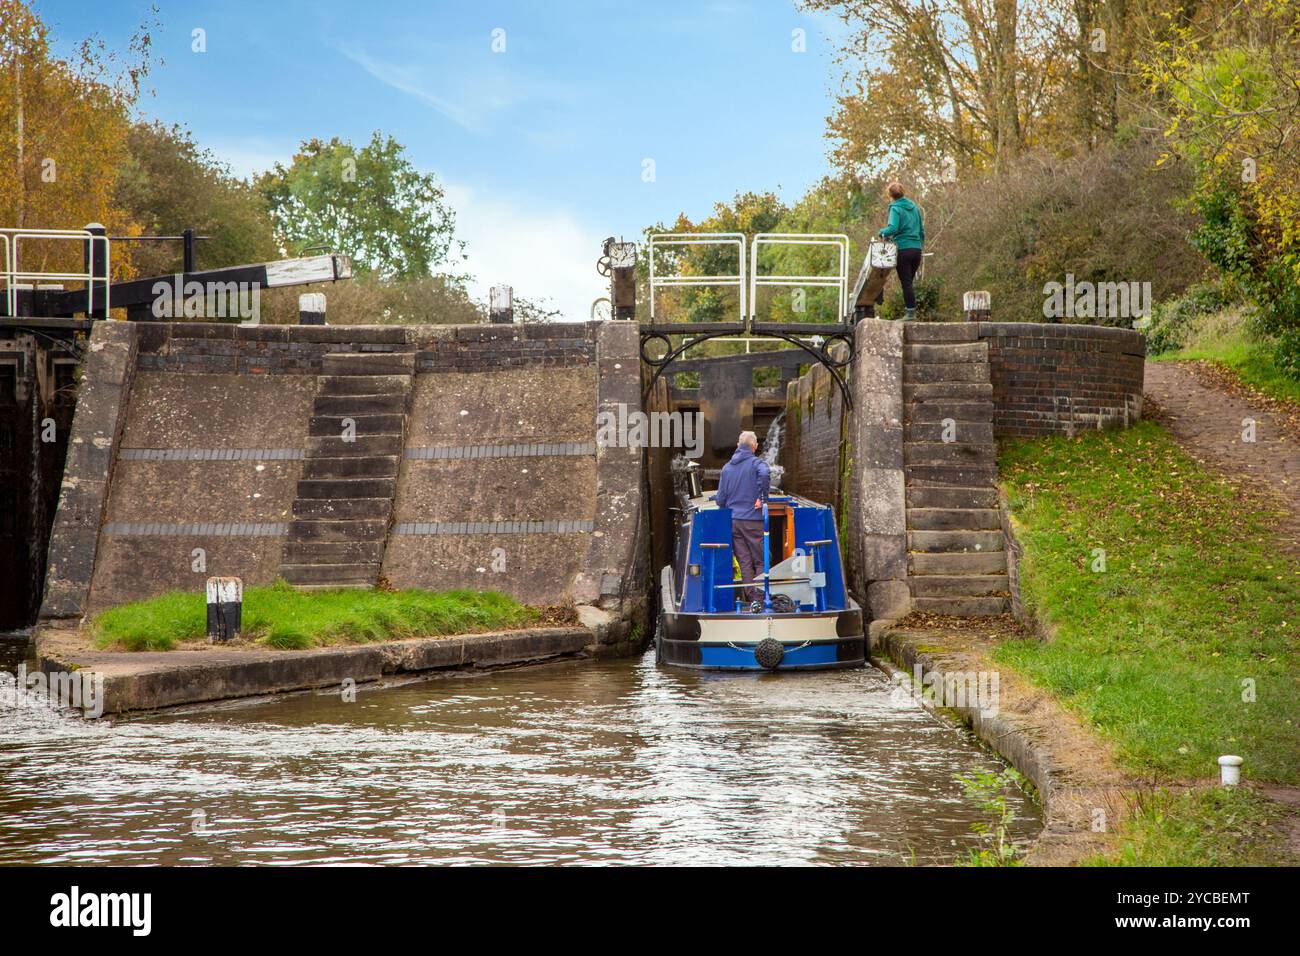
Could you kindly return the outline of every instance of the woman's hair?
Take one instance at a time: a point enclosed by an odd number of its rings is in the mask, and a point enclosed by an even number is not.
[[[894,181],[889,184],[887,188],[887,192],[892,199],[897,199],[901,198],[906,194],[903,186],[900,182]]]

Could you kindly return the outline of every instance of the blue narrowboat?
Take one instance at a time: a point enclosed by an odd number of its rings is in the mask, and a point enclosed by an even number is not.
[[[862,610],[848,593],[834,515],[830,507],[777,491],[768,498],[764,508],[764,568],[759,580],[741,582],[732,552],[731,510],[717,507],[713,494],[700,492],[697,474],[692,474],[690,494],[682,496],[674,562],[661,571],[661,610],[655,639],[657,662],[670,667],[742,671],[785,671],[861,667],[866,661],[866,646]],[[746,600],[745,591],[762,594],[758,600]]]

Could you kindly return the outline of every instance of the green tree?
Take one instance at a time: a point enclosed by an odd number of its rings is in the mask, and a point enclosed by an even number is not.
[[[186,228],[193,228],[198,234],[211,237],[198,245],[197,257],[199,268],[214,268],[277,258],[278,248],[264,197],[250,184],[232,175],[228,166],[194,143],[189,132],[178,126],[169,128],[158,122],[139,122],[131,128],[127,140],[129,156],[118,174],[115,198],[147,235],[178,235]],[[162,274],[180,269],[181,244],[141,243],[133,245],[134,263],[142,274]]]
[[[436,177],[416,170],[397,141],[376,131],[367,145],[359,149],[340,139],[305,141],[287,168],[280,164],[258,178],[257,186],[269,206],[279,243],[291,254],[301,254],[312,246],[350,255],[358,271],[386,278],[428,277],[436,267],[464,259],[462,244],[454,238],[455,216]]]

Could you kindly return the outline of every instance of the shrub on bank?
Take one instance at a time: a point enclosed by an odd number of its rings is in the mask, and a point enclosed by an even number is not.
[[[245,589],[242,621],[244,638],[284,650],[341,643],[363,643],[426,636],[452,635],[518,627],[538,620],[538,612],[497,591],[452,590],[440,592],[416,590],[390,591],[368,590],[297,591],[282,581],[270,586]],[[203,593],[171,592],[152,599],[120,606],[98,614],[92,625],[93,638],[101,646],[118,646],[130,651],[169,650],[182,642],[206,639],[206,599]]]
[[[1249,306],[1231,303],[1231,297],[1212,288],[1198,290],[1158,307],[1148,338],[1148,354],[1159,359],[1210,361],[1232,370],[1243,384],[1267,396],[1285,401],[1300,402],[1300,332],[1292,342],[1285,336],[1268,336],[1256,320],[1256,312]],[[1226,300],[1229,304],[1217,306]]]
[[[1180,296],[1157,303],[1153,309],[1151,324],[1147,330],[1147,351],[1150,356],[1185,348],[1201,331],[1205,318],[1221,311],[1235,302],[1235,298],[1219,283],[1202,283],[1190,287]]]
[[[926,266],[927,274],[943,279],[946,289],[945,316],[959,314],[962,291],[990,290],[995,321],[1043,321],[1044,285],[1074,276],[1076,282],[1150,282],[1153,302],[1176,295],[1205,275],[1207,262],[1186,240],[1197,219],[1177,204],[1190,187],[1189,172],[1182,164],[1157,165],[1163,148],[1158,141],[1139,138],[1071,156],[1032,151],[997,174],[935,186],[921,199],[926,213],[927,252],[936,253]],[[1131,327],[1132,317],[1063,320]]]

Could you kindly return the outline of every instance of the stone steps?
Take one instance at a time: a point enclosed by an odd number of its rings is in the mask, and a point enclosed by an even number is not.
[[[942,420],[931,422],[913,422],[905,425],[905,441],[911,443],[971,443],[985,445],[994,445],[993,425],[989,421],[961,421],[955,418],[951,418],[946,422]]]
[[[391,501],[395,493],[396,482],[395,478],[356,478],[302,479],[297,484],[297,499],[385,498]]]
[[[904,468],[906,481],[910,487],[914,484],[939,485],[962,487],[982,486],[995,487],[997,476],[996,463],[960,464],[907,463]]]
[[[375,435],[363,435],[359,433],[352,440],[339,436],[308,436],[306,450],[309,457],[364,457],[400,455],[403,449],[403,436],[399,434]]]
[[[963,343],[921,344],[904,346],[904,362],[920,364],[980,363],[986,364],[988,360],[988,348],[986,343],[980,342]]]
[[[317,479],[378,478],[395,478],[399,473],[400,459],[397,455],[385,456],[353,457],[325,457],[304,459],[302,478]]]
[[[904,330],[905,344],[950,343],[970,343],[979,341],[978,327],[975,323],[957,322],[916,322],[907,324]]]
[[[904,407],[905,421],[915,425],[941,422],[945,419],[950,419],[959,423],[963,422],[984,424],[993,422],[994,406],[991,401],[969,400],[928,399],[923,401],[906,403]]]
[[[909,441],[904,444],[904,466],[934,465],[946,467],[957,466],[963,467],[985,465],[996,465],[997,449],[996,444],[960,441],[949,442]]]
[[[395,435],[402,436],[406,419],[401,413],[357,413],[350,415],[335,414],[327,415],[313,415],[309,420],[308,435],[322,437],[339,436],[343,434],[347,422],[351,422],[357,436]]]
[[[991,380],[988,362],[953,362],[907,363],[903,364],[904,383],[918,385],[947,385],[957,383],[989,384]]]
[[[915,611],[958,616],[1000,615],[1008,609],[1008,575],[996,492],[997,452],[993,428],[994,408],[987,344],[978,340],[978,325],[971,323],[922,323],[909,325],[904,331],[903,382],[904,412],[904,463],[909,586]]]
[[[388,524],[387,520],[373,519],[294,519],[289,522],[289,542],[301,542],[311,540],[348,542],[381,541],[386,537]]]
[[[928,575],[915,577],[912,582],[913,594],[917,597],[966,597],[1007,596],[1009,584],[1007,574],[986,574]]]
[[[313,564],[378,563],[382,561],[385,549],[383,541],[329,541],[317,540],[286,542],[283,560],[287,563],[296,565]]]
[[[327,376],[362,376],[385,375],[410,376],[415,372],[415,352],[339,352],[326,354],[322,359],[322,375]]]
[[[907,529],[919,531],[976,530],[1000,530],[1000,518],[998,509],[958,508],[916,508],[908,507],[907,512]]]
[[[993,387],[990,382],[962,381],[954,382],[944,381],[918,382],[905,381],[903,387],[904,403],[916,403],[935,400],[950,401],[993,400]]]
[[[1007,613],[1010,609],[1009,597],[987,597],[913,597],[914,610],[924,613],[964,617],[993,617]]]
[[[1001,552],[1005,549],[1001,531],[985,530],[916,530],[907,532],[908,546],[909,551],[932,553],[977,552],[982,553]]]
[[[307,447],[280,569],[281,576],[293,586],[308,589],[375,586],[382,566],[405,438],[406,422],[415,367],[415,352],[374,352],[370,353],[332,353],[324,356],[308,428]]]
[[[913,576],[934,575],[972,575],[1005,574],[1007,565],[1005,552],[958,552],[936,553],[914,552],[909,554],[909,570]]]
[[[989,487],[966,487],[942,485],[911,484],[906,489],[906,500],[908,509],[924,509],[928,508],[949,509],[959,508],[996,509],[999,503],[996,489]]]
[[[292,510],[294,518],[315,519],[379,519],[387,520],[391,514],[393,502],[388,498],[355,498],[347,499],[325,498],[299,498],[293,504]]]
[[[358,415],[404,413],[408,396],[398,393],[389,394],[343,395],[317,396],[314,403],[314,414],[318,416],[334,415],[341,416],[354,416]]]
[[[393,395],[405,396],[409,383],[407,375],[326,375],[318,377],[317,392],[318,397]]]
[[[323,563],[303,564],[282,564],[280,570],[281,577],[293,586],[312,585],[328,588],[350,585],[358,587],[370,587],[374,585],[380,572],[381,562],[336,564]]]

